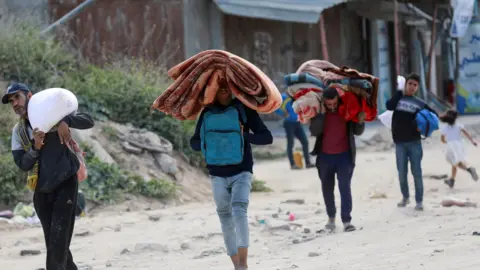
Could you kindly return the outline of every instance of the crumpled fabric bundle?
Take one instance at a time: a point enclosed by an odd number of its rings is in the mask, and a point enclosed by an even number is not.
[[[346,91],[342,91],[341,89],[337,88],[341,100],[341,104],[338,109],[340,115],[347,121],[359,122],[358,115],[363,112],[363,121],[369,122],[375,120],[377,113],[375,108],[375,110],[367,105],[367,100],[359,96],[352,92]]]
[[[345,66],[339,68],[330,62],[323,60],[309,60],[300,66],[296,73],[306,72],[312,75],[322,81],[327,85],[334,83],[336,83],[358,88],[363,92],[362,95],[366,97],[367,105],[377,110],[377,102],[379,78],[369,74],[363,73]]]
[[[280,93],[274,83],[258,68],[246,60],[240,57],[228,52],[220,50],[206,50],[195,55],[172,68],[168,71],[168,75],[175,80],[153,103],[152,109],[156,109],[180,120],[190,119],[195,119],[202,110],[204,106],[211,104],[215,101],[216,94],[219,89],[224,86],[228,87],[239,100],[248,107],[261,113],[272,113],[282,105],[282,98]]]
[[[308,121],[320,112],[321,106],[321,95],[323,90],[326,86],[322,81],[307,73],[294,73],[284,76],[284,83],[288,86],[287,91],[294,100],[292,106],[295,112],[298,116],[299,121],[302,123],[308,123]]]
[[[295,74],[285,75],[285,83],[287,84],[289,93],[295,98],[294,105],[302,123],[305,123],[315,116],[313,112],[321,106],[321,93],[325,88],[333,87],[338,91],[340,98],[339,112],[346,121],[350,121],[359,122],[358,117],[361,112],[363,121],[372,121],[376,119],[377,113],[377,99],[379,79],[371,75],[359,72],[346,66],[339,68],[328,61],[320,60],[311,60],[302,64]],[[304,93],[314,91],[315,95],[311,94],[307,95]],[[295,105],[298,99],[302,101]],[[307,98],[313,99],[306,102]],[[303,113],[308,111],[308,114]]]
[[[310,90],[295,100],[292,105],[294,111],[298,114],[298,118],[300,122],[304,124],[309,122],[308,121],[312,118],[316,116],[320,112],[321,108],[321,97],[318,92],[315,92],[314,89],[306,89]]]

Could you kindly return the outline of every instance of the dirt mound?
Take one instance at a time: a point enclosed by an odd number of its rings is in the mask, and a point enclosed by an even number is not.
[[[88,144],[99,158],[101,161],[112,164],[116,163],[120,168],[134,172],[147,180],[153,178],[168,180],[176,183],[179,187],[178,192],[177,201],[182,203],[184,202],[203,201],[211,192],[208,176],[198,168],[192,167],[188,162],[187,158],[181,153],[174,151],[171,143],[164,138],[152,132],[145,130],[137,129],[130,125],[123,125],[112,122],[98,122],[97,120],[95,127],[89,130],[74,130],[73,135],[81,142]]]

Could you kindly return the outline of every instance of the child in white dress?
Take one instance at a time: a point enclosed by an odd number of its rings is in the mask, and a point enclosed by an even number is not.
[[[466,156],[462,139],[462,133],[469,139],[474,146],[477,146],[477,144],[466,130],[462,124],[456,123],[456,120],[458,116],[458,112],[452,110],[448,110],[445,115],[441,116],[440,119],[442,122],[447,124],[441,129],[441,141],[447,145],[446,158],[448,162],[452,165],[452,174],[450,179],[444,181],[451,188],[453,188],[457,171],[457,167],[468,172],[475,181],[478,181],[478,176],[474,167],[467,167],[466,160]]]

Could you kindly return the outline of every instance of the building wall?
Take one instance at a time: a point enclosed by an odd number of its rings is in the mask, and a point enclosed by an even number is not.
[[[48,13],[48,0],[0,0],[0,15],[13,15],[23,19],[28,19],[32,21],[41,27],[47,27],[49,22]]]
[[[268,75],[279,87],[283,87],[283,75],[294,72],[305,61],[312,59],[321,59],[318,25],[314,25],[266,20],[224,15],[224,35],[225,49],[242,57],[253,63]]]
[[[209,19],[210,15],[210,10],[209,8],[211,0],[183,0],[184,39],[185,57],[190,57],[200,52],[211,48],[211,38],[210,23]]]
[[[352,11],[347,9],[345,5],[338,7],[341,16],[341,20],[337,21],[340,25],[340,39],[335,41],[340,42],[329,50],[340,50],[340,56],[337,65],[345,65],[362,71],[363,72],[368,72],[369,65],[365,49],[364,47],[368,42],[367,36],[364,36],[362,24],[362,18]]]
[[[184,59],[183,29],[183,5],[182,0],[137,0],[133,1],[125,0],[103,0],[96,2],[84,10],[74,18],[65,24],[65,28],[57,30],[58,34],[64,38],[69,38],[75,46],[79,48],[87,59],[95,63],[101,63],[109,61],[113,58],[126,56],[141,57],[158,62],[169,67]],[[80,4],[84,0],[49,0],[49,13],[53,22],[58,19]]]

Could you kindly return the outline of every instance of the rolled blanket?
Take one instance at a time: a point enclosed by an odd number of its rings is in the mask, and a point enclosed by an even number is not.
[[[329,81],[329,84],[333,83],[344,84],[342,85],[347,85],[363,89],[368,90],[372,88],[372,83],[365,79],[361,79],[345,78],[347,79],[335,80]]]
[[[280,107],[282,103],[282,98],[280,93],[272,81],[258,68],[243,58],[222,50],[206,50],[195,55],[170,69],[167,74],[175,80],[153,103],[152,108],[163,112],[181,120],[196,118],[205,105],[213,103],[217,92],[221,85],[227,85],[234,95],[243,103],[250,108],[262,113],[271,113]]]
[[[324,80],[340,80],[345,78],[345,76],[342,76],[335,73],[326,73],[327,70],[332,69],[339,69],[337,66],[327,61],[323,60],[309,60],[304,63],[297,69],[296,73],[301,73],[305,72],[310,74],[319,79]]]
[[[327,85],[333,83],[337,83],[357,87],[363,89],[366,93],[362,96],[368,95],[367,104],[376,109],[377,107],[377,100],[379,79],[376,77],[369,74],[358,72],[360,71],[343,66],[339,69],[336,65],[324,60],[309,60],[300,66],[296,73],[301,73],[306,72],[321,80]]]
[[[287,87],[305,84],[309,84],[313,86],[319,87],[319,88],[323,89],[327,86],[320,80],[313,76],[308,73],[302,72],[304,73],[295,73],[289,74],[284,76],[284,80],[285,84]]]
[[[370,98],[367,101],[368,105],[375,109],[376,111],[377,107],[377,101],[379,81],[379,78],[376,77],[372,75],[360,72],[354,69],[348,68],[347,66],[343,66],[339,69],[330,69],[326,70],[329,71],[338,75],[344,76],[353,79],[362,79],[366,80],[371,83],[371,87],[368,92],[370,94]]]
[[[351,92],[367,100],[367,101],[370,99],[371,95],[368,91],[364,91],[366,90],[352,85],[346,85],[337,83],[333,83],[328,86],[330,87],[334,87],[343,91],[346,91]]]
[[[348,121],[357,121],[357,115],[361,112],[365,113],[365,121],[372,121],[376,119],[377,111],[377,100],[379,79],[369,74],[359,72],[356,70],[343,66],[339,68],[335,65],[327,61],[321,60],[311,60],[302,64],[296,74],[308,73],[323,83],[323,89],[330,87],[335,87],[339,93],[341,102],[339,109],[340,114]],[[308,108],[302,108],[303,104],[309,104],[310,107],[317,100],[309,102],[301,102],[296,106],[301,114],[304,111],[312,111]],[[312,117],[309,115],[304,117],[305,121],[308,121],[307,117]],[[297,89],[295,91],[302,91]]]
[[[359,122],[358,115],[363,112],[363,121],[369,122],[375,120],[377,114],[376,110],[367,105],[366,99],[362,98],[351,91],[343,91],[341,88],[335,87],[338,93],[339,93],[340,103],[338,110],[340,115],[347,121]],[[320,93],[315,89],[310,89],[300,89],[294,97],[293,109],[298,114],[300,123],[308,123],[310,119],[316,116],[320,112],[322,104],[321,97],[321,91]]]

